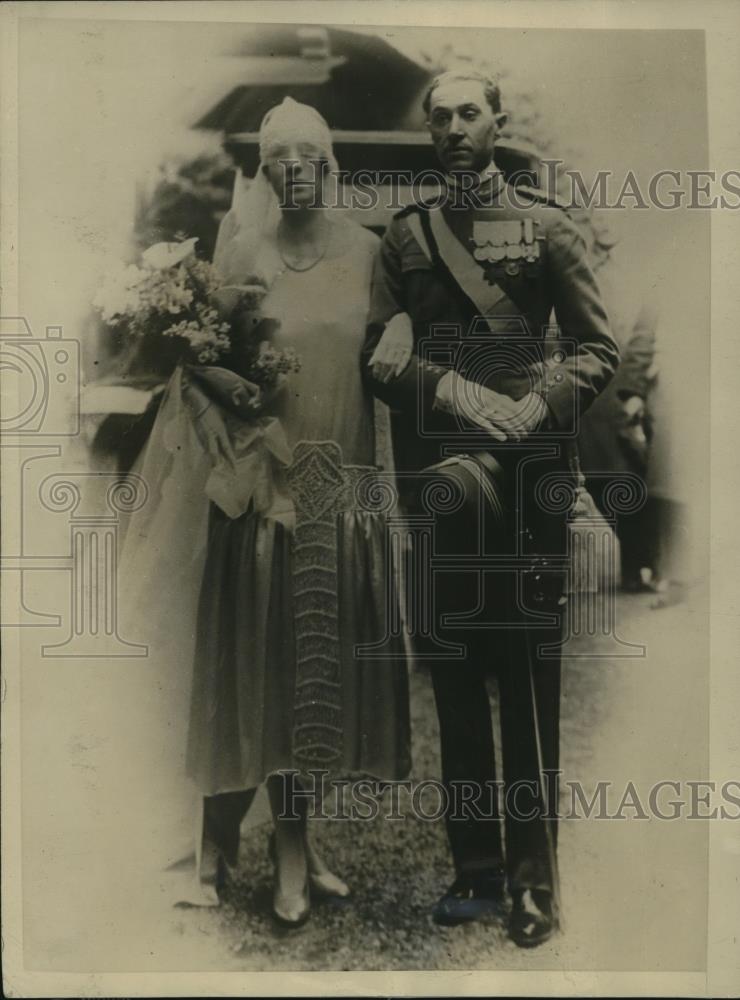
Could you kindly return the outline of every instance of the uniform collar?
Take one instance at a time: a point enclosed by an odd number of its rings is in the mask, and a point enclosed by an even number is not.
[[[466,192],[474,193],[478,201],[494,205],[504,186],[504,178],[502,172],[493,161],[479,175],[479,182],[471,187],[467,179],[464,187],[460,184],[460,180],[451,174],[446,175],[446,180],[450,196],[454,199],[456,191],[459,187]]]

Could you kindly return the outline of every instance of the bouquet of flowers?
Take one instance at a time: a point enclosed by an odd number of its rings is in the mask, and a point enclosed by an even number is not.
[[[265,329],[260,310],[266,289],[259,279],[252,279],[243,286],[224,286],[213,265],[196,257],[194,251],[197,238],[154,244],[142,253],[138,264],[121,265],[106,275],[93,302],[107,328],[123,348],[120,360],[125,376],[170,378],[177,366],[222,366],[233,371],[261,390],[260,395],[269,395],[277,388],[285,375],[299,367],[298,357],[292,351],[275,349],[263,338]]]
[[[174,243],[158,243],[142,253],[139,264],[120,265],[106,274],[93,302],[109,330],[123,346],[123,362],[127,371],[154,373],[169,376],[179,362],[207,364],[216,362],[230,347],[230,325],[221,319],[213,297],[219,286],[218,276],[211,265],[194,256],[195,238]]]
[[[159,412],[170,420],[174,398],[184,402],[197,434],[215,464],[205,492],[232,516],[238,516],[250,502],[263,511],[270,508],[277,493],[278,469],[289,463],[291,455],[279,420],[269,415],[269,403],[291,372],[301,368],[297,354],[269,343],[278,322],[263,315],[262,306],[268,288],[260,277],[248,277],[241,285],[224,285],[215,267],[195,256],[196,239],[182,239],[169,243],[158,243],[145,250],[137,263],[120,266],[107,274],[93,302],[117,356],[117,371],[85,389],[86,413],[105,415],[92,447],[104,456],[112,450],[127,469],[141,450]],[[134,454],[122,456],[124,439]]]

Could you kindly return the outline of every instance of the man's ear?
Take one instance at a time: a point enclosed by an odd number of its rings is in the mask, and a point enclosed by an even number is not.
[[[506,124],[508,120],[508,114],[503,111],[494,114],[494,118],[496,123],[497,131],[500,131]]]

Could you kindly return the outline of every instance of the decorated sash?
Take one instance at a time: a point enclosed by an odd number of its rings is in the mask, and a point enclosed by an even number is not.
[[[435,244],[431,245],[424,231],[419,213],[413,213],[408,216],[408,224],[415,239],[431,263],[436,263],[435,257],[439,257],[466,296],[475,306],[479,314],[483,316],[492,315],[495,306],[508,295],[499,285],[491,284],[487,281],[483,270],[470,253],[465,249],[449,227],[440,209],[436,208],[427,211],[430,233]]]
[[[425,219],[418,212],[408,215],[409,228],[430,263],[443,265],[482,317],[491,317],[495,306],[507,297],[517,305],[511,295],[495,283],[499,274],[513,276],[521,269],[531,268],[540,258],[540,237],[535,235],[533,219],[474,222],[473,252],[469,254],[452,231],[439,208],[426,210]],[[601,517],[586,487],[580,466],[576,441],[563,441],[569,467],[563,481],[572,489],[573,503],[568,516],[568,552],[569,570],[567,592],[575,594],[592,594],[598,591],[598,579],[609,581],[618,562],[616,554],[618,543],[614,531]]]
[[[539,263],[541,237],[535,235],[535,222],[531,219],[514,220],[474,221],[472,247],[469,253],[451,230],[440,208],[430,208],[423,215],[414,212],[408,216],[408,224],[414,237],[430,263],[442,265],[473,305],[478,315],[485,317],[493,316],[495,307],[508,297],[521,312],[521,307],[513,298],[511,292],[497,283],[500,276],[514,277],[522,270],[531,270]]]

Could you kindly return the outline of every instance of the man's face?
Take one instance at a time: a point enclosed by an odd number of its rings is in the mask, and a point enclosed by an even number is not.
[[[506,117],[502,114],[494,114],[486,99],[483,83],[475,80],[455,80],[438,85],[431,94],[430,109],[427,124],[440,162],[447,171],[482,171],[490,164],[493,155],[497,127]]]

